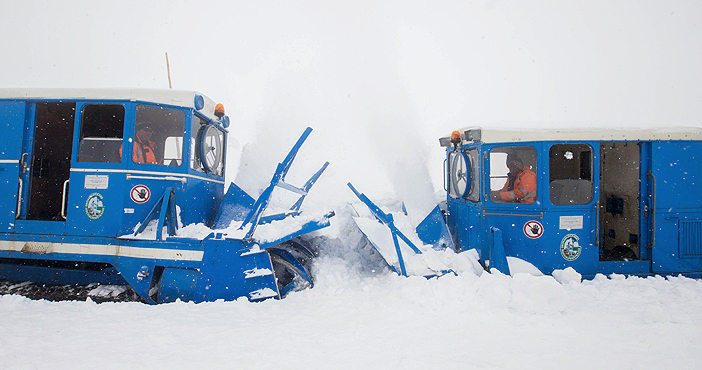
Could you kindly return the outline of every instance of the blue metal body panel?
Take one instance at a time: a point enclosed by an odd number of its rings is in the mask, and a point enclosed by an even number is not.
[[[702,184],[702,142],[659,142],[652,145],[652,169],[655,192],[653,202],[655,220],[654,225],[655,244],[652,249],[652,259],[653,271],[657,273],[672,273],[702,271],[702,197],[702,192],[697,191],[698,184]]]
[[[278,281],[288,265],[312,285],[311,277],[301,262],[313,255],[294,256],[300,249],[293,239],[329,225],[330,213],[306,224],[274,241],[258,241],[254,232],[258,223],[298,216],[302,200],[328,163],[301,188],[284,183],[284,179],[297,152],[312,129],[307,129],[278,168],[267,191],[256,200],[232,183],[225,199],[224,164],[226,137],[226,115],[215,121],[202,95],[195,94],[193,103],[163,104],[169,92],[158,92],[155,100],[84,98],[58,99],[22,98],[0,99],[0,133],[5,139],[0,147],[0,278],[32,281],[51,284],[82,284],[92,282],[129,285],[148,303],[172,302],[178,299],[197,302],[244,297],[254,300],[283,296],[293,285]],[[240,221],[250,232],[242,239],[227,238],[215,232],[202,240],[174,236],[179,225],[202,223],[215,229],[227,229],[232,221]],[[156,164],[136,163],[136,127],[143,127],[145,121],[153,133],[160,133],[162,148],[150,143],[151,151],[163,158]],[[283,217],[262,217],[275,185],[302,195]],[[275,263],[267,251],[268,246],[278,256],[285,255],[284,266]],[[170,101],[180,102],[184,93],[179,92]]]

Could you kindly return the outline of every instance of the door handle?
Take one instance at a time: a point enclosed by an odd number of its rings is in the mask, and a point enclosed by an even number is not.
[[[23,173],[26,173],[28,170],[28,164],[26,160],[25,161],[25,156],[28,156],[28,153],[23,153],[21,157],[20,163],[22,167],[23,171]]]

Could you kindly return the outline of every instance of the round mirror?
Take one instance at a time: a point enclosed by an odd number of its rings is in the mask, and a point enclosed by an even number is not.
[[[458,197],[464,197],[469,189],[470,165],[464,152],[455,152],[451,164],[451,169],[450,173],[451,179],[451,186],[454,194]]]
[[[202,161],[207,171],[216,173],[218,172],[218,168],[222,162],[223,152],[223,133],[213,125],[209,125],[202,135],[200,144]]]

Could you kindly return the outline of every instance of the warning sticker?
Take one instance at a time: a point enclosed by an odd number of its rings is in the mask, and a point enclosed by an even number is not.
[[[542,236],[544,229],[542,225],[539,221],[533,220],[532,220],[525,223],[523,228],[524,234],[528,237],[532,239],[536,239]]]
[[[131,198],[134,202],[139,204],[147,202],[150,198],[151,193],[148,187],[144,185],[136,185],[131,189],[130,194]]]

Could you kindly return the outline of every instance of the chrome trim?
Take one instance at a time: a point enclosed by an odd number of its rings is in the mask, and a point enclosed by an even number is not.
[[[158,180],[175,181],[179,181],[184,184],[187,182],[187,178],[183,177],[171,176],[164,177],[144,176],[135,176],[127,173],[126,178],[127,180],[136,179],[143,179]]]
[[[21,202],[22,198],[23,184],[22,177],[20,177],[19,180],[19,189],[17,201],[17,211],[15,217],[16,218],[18,218],[20,214],[22,201]]]
[[[86,172],[109,173],[122,173],[130,175],[135,174],[141,175],[162,176],[174,178],[181,177],[189,178],[218,183],[221,184],[225,184],[224,180],[211,179],[206,177],[198,176],[189,174],[185,174],[164,172],[151,171],[135,170],[111,169],[98,169],[76,168],[71,168],[71,172]],[[134,175],[130,177],[135,178]]]
[[[502,216],[512,216],[533,217],[538,217],[542,219],[543,219],[543,211],[538,214],[528,214],[508,213],[494,213],[483,211],[483,216],[491,215]]]

